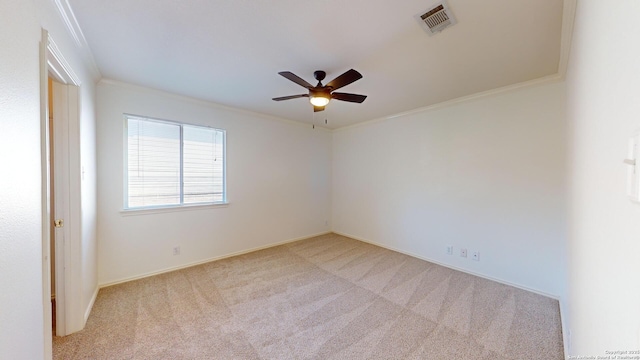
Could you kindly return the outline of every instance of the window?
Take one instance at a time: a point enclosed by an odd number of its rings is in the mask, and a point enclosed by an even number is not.
[[[226,134],[224,130],[207,127],[190,125],[135,116],[125,115],[127,140],[126,142],[125,209],[177,206],[196,204],[218,204],[226,202],[225,166],[225,142]]]

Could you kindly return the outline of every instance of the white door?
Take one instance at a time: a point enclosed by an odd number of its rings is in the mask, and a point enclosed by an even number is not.
[[[54,266],[55,270],[54,292],[56,297],[56,309],[55,313],[56,335],[61,336],[67,335],[66,325],[65,284],[66,267],[64,261],[68,254],[69,225],[64,223],[69,219],[69,156],[69,126],[68,115],[69,93],[68,86],[57,82],[53,80],[52,92],[53,102],[52,131],[51,176],[53,185],[52,192],[53,198],[52,210],[54,222],[50,225],[54,227],[54,246],[50,251],[55,255],[51,257],[55,262]]]

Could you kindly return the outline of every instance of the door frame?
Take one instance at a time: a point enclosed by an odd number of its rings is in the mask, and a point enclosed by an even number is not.
[[[42,37],[40,45],[41,152],[42,216],[42,283],[44,334],[44,351],[45,359],[52,359],[52,343],[51,276],[51,251],[55,251],[56,279],[56,297],[61,296],[61,302],[56,301],[56,335],[62,336],[81,329],[84,324],[81,306],[81,283],[79,257],[81,233],[81,211],[79,190],[74,193],[68,190],[75,185],[75,189],[80,189],[80,172],[79,91],[80,81],[46,30],[42,28]],[[50,177],[50,158],[51,154],[49,139],[51,129],[49,128],[48,83],[49,76],[69,89],[66,102],[65,116],[60,119],[65,132],[62,146],[65,159],[61,164],[54,164],[56,171],[64,172],[67,183],[63,188],[67,189],[63,195],[65,201],[66,213],[63,244],[56,244],[55,249],[50,248],[50,230],[52,225],[50,219],[51,194]],[[61,165],[65,166],[61,169],[57,169]]]

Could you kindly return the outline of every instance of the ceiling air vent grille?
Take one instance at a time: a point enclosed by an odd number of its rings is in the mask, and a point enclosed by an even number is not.
[[[434,6],[428,10],[420,14],[415,15],[416,21],[417,19],[421,26],[429,35],[432,35],[440,32],[446,28],[458,23],[448,7],[445,1]]]

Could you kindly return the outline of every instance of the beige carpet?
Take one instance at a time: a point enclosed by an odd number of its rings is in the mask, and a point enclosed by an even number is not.
[[[54,359],[384,359],[564,359],[558,301],[459,272],[355,240],[330,234],[107,288],[101,290],[84,331],[54,341]]]

